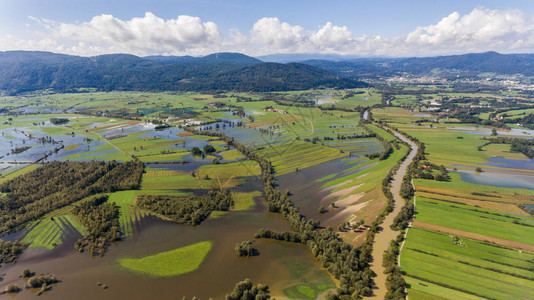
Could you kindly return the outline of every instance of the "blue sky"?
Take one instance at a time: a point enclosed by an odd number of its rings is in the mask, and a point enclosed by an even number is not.
[[[378,55],[399,56],[414,53],[419,56],[461,52],[494,50],[504,52],[532,52],[534,43],[531,39],[534,10],[534,1],[520,0],[448,0],[420,0],[408,1],[376,0],[285,1],[201,0],[162,0],[148,1],[100,0],[86,1],[64,0],[0,0],[0,50],[26,49],[31,50],[44,50],[84,55],[90,55],[112,52],[126,52],[140,55],[159,54],[188,54],[199,55],[215,51],[237,51],[255,55],[282,53],[301,53],[310,52],[368,56]],[[163,35],[157,31],[138,30],[138,25],[153,26],[166,21],[178,20],[179,16],[191,17],[175,24],[171,22],[158,29],[173,31],[175,36]],[[118,23],[119,37],[107,28]],[[100,15],[108,15],[113,18],[97,19]],[[85,32],[87,37],[80,36],[75,32]],[[466,41],[471,36],[476,36],[474,40]],[[154,17],[147,18],[147,11]],[[135,17],[139,23],[131,22]]]

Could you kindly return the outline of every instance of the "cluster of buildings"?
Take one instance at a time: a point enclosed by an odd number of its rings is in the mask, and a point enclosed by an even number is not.
[[[275,108],[269,107],[267,107],[262,110],[265,112],[277,112],[281,114],[287,114],[287,112],[283,110]]]

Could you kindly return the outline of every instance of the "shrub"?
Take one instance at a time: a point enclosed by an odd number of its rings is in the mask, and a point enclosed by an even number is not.
[[[5,288],[5,292],[8,293],[18,293],[20,290],[21,289],[17,286],[19,285],[13,284],[8,284]]]
[[[31,277],[31,273],[29,269],[24,269],[22,272],[22,277],[24,278]]]

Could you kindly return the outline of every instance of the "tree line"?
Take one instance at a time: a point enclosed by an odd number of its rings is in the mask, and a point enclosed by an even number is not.
[[[0,264],[10,263],[14,263],[20,254],[26,249],[28,245],[17,242],[13,242],[0,239]]]
[[[207,194],[201,195],[140,195],[136,202],[136,206],[142,208],[149,210],[159,215],[172,220],[178,223],[188,225],[198,225],[208,217],[212,211],[227,211],[236,203],[232,197],[230,192],[226,189],[211,189]]]
[[[371,260],[372,244],[374,240],[374,236],[379,229],[379,225],[383,220],[388,212],[392,211],[392,197],[388,187],[389,181],[385,179],[386,189],[389,193],[388,202],[385,208],[371,225],[366,237],[366,241],[360,247],[355,247],[343,241],[332,228],[320,228],[318,222],[302,216],[292,202],[289,195],[280,193],[276,188],[277,184],[273,174],[274,170],[270,162],[223,133],[207,131],[196,131],[188,126],[184,129],[200,134],[219,137],[239,151],[247,158],[258,162],[263,172],[262,180],[264,187],[267,205],[271,212],[278,212],[282,214],[303,243],[307,245],[323,267],[327,269],[340,282],[335,294],[329,295],[329,299],[358,299],[372,294],[372,279],[375,275],[369,266]],[[276,234],[272,236],[278,237],[280,235]]]
[[[6,193],[0,200],[0,233],[5,233],[41,217],[47,213],[92,195],[100,193],[122,190],[138,189],[143,169],[143,163],[135,160],[123,163],[94,161],[88,162],[55,161],[43,165],[35,170],[0,184],[0,192]]]
[[[485,136],[484,140],[487,140],[487,142],[479,147],[479,151],[482,151],[482,148],[490,144],[510,144],[512,148],[510,148],[512,152],[519,152],[523,154],[531,159],[534,158],[534,149],[533,151],[534,143],[534,139],[515,138],[509,137],[496,137],[486,138]]]
[[[73,213],[78,218],[80,222],[88,230],[88,235],[81,238],[75,243],[75,248],[81,252],[87,251],[91,256],[103,256],[107,249],[109,243],[120,239],[119,218],[119,207],[114,203],[106,202],[109,196],[106,195],[102,196],[97,196],[76,206]]]

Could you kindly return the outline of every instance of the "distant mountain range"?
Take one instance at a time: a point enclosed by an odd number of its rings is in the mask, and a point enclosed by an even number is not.
[[[9,51],[0,53],[0,90],[10,94],[49,89],[56,91],[70,91],[82,88],[95,88],[102,91],[121,90],[160,91],[273,91],[300,90],[320,87],[337,88],[351,88],[368,86],[363,82],[339,77],[328,71],[309,65],[294,63],[285,64],[273,63],[265,63],[255,58],[236,53],[218,53],[202,57],[180,56],[158,56],[140,57],[124,54],[103,55],[92,57],[82,57],[44,52]]]
[[[0,92],[11,94],[50,89],[57,91],[72,91],[82,88],[94,88],[101,91],[122,90],[155,91],[195,91],[206,92],[229,91],[275,91],[298,90],[323,87],[330,88],[354,88],[367,86],[360,78],[380,78],[397,75],[408,74],[422,75],[427,74],[438,74],[444,77],[455,78],[459,75],[464,76],[476,76],[482,73],[511,74],[522,74],[526,76],[534,76],[534,54],[500,54],[495,52],[419,58],[353,58],[331,55],[308,54],[290,55],[274,55],[262,58],[268,60],[288,61],[284,64],[268,62],[238,53],[217,53],[202,57],[182,56],[155,56],[141,57],[125,54],[104,55],[92,57],[84,57],[44,52],[10,51],[0,53]],[[299,61],[311,57],[322,58]]]
[[[340,61],[322,60],[306,60],[301,63],[312,65],[330,71],[340,76],[351,78],[355,78],[379,76],[388,76],[405,73],[412,74],[427,74],[439,72],[446,74],[476,75],[481,73],[512,74],[522,74],[526,76],[534,76],[534,54],[501,54],[494,52],[458,55],[417,58],[364,58]]]
[[[300,54],[275,54],[255,57],[258,59],[265,62],[287,63],[290,62],[301,62],[309,60],[316,60],[339,61],[344,61],[362,58],[361,56],[340,55],[330,54],[305,53]]]

